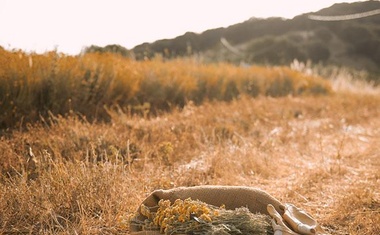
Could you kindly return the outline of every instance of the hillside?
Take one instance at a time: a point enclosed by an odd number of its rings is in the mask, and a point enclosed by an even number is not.
[[[179,56],[200,55],[207,60],[269,64],[289,64],[295,59],[300,61],[351,67],[355,69],[364,69],[376,73],[380,73],[380,18],[380,14],[365,18],[343,21],[316,21],[308,18],[309,14],[318,15],[346,15],[380,9],[380,1],[368,1],[364,2],[335,4],[317,12],[300,15],[292,19],[272,18],[264,19],[252,18],[244,22],[224,28],[211,29],[199,34],[190,32],[172,39],[159,40],[153,43],[145,43],[137,46],[131,50],[137,59],[141,59],[145,57],[151,57],[157,54],[170,58]],[[241,53],[235,53],[224,46],[221,42],[222,38]]]

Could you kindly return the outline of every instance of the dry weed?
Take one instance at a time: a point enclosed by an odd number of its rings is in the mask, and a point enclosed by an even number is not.
[[[379,155],[377,147],[380,143],[380,113],[380,96],[347,93],[328,96],[316,97],[311,96],[274,98],[266,97],[244,97],[228,102],[207,102],[199,106],[190,105],[185,108],[151,118],[142,118],[125,112],[113,113],[111,123],[91,123],[78,116],[61,117],[52,115],[47,126],[43,123],[29,126],[27,131],[15,130],[1,137],[0,148],[3,157],[0,161],[2,173],[0,187],[0,233],[79,234],[127,234],[128,230],[123,221],[153,189],[208,184],[241,185],[258,187],[267,191],[284,202],[290,202],[310,212],[331,234],[376,234],[379,230]],[[38,162],[33,179],[29,175],[27,164],[28,143]]]

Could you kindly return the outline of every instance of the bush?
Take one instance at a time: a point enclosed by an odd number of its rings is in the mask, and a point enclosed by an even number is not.
[[[316,42],[312,42],[308,44],[306,44],[306,49],[308,56],[308,57],[313,63],[323,62],[329,59],[330,55],[330,52],[328,48],[322,42],[318,42],[318,41]]]
[[[355,45],[361,41],[368,40],[370,40],[372,37],[370,30],[365,27],[359,26],[352,25],[345,27],[340,31],[338,32],[338,36],[344,41]]]
[[[188,59],[181,59],[166,61],[159,59],[143,61],[136,61],[122,56],[109,53],[89,53],[79,56],[68,56],[51,52],[42,55],[0,50],[0,57],[1,65],[0,72],[0,101],[2,112],[0,116],[0,125],[2,129],[40,120],[40,117],[48,117],[49,113],[56,115],[65,115],[72,112],[80,113],[90,120],[108,120],[109,116],[106,107],[119,107],[141,113],[140,107],[145,106],[143,113],[152,112],[163,110],[169,111],[173,108],[182,108],[188,100],[199,104],[206,100],[215,100],[228,101],[238,98],[242,93],[254,96],[262,95],[281,96],[289,94],[312,93],[312,87],[320,86],[327,91],[331,90],[328,83],[322,79],[308,76],[293,71],[286,67],[272,68],[255,66],[244,68],[225,63],[215,64],[202,64],[197,61]]]
[[[323,27],[321,28],[320,28],[316,30],[315,31],[315,36],[319,39],[325,43],[329,42],[333,37],[332,32],[327,28]]]
[[[302,61],[306,61],[306,56],[292,41],[285,39],[279,38],[281,39],[270,37],[266,37],[268,38],[258,40],[253,42],[249,47],[248,52],[250,54],[249,59],[250,61],[258,63],[271,64],[282,65],[289,64],[295,59]]]
[[[119,45],[113,44],[112,45],[108,45],[104,47],[93,45],[89,47],[85,48],[84,53],[112,53],[121,55],[126,57],[130,55],[129,50]]]

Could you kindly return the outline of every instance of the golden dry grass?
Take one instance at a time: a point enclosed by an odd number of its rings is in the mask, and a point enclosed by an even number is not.
[[[3,175],[0,186],[0,233],[69,234],[129,234],[125,219],[134,212],[145,196],[154,189],[207,184],[232,185],[242,185],[262,188],[282,201],[292,203],[308,211],[332,234],[376,234],[380,229],[380,196],[379,192],[380,170],[379,154],[380,138],[380,96],[337,92],[333,95],[317,97],[310,96],[273,98],[267,97],[242,97],[231,102],[208,102],[199,106],[189,104],[182,110],[147,119],[122,113],[111,112],[112,122],[107,124],[98,123],[92,124],[78,117],[61,118],[52,116],[46,121],[49,125],[44,124],[29,126],[27,131],[15,131],[1,138],[0,147]],[[29,143],[37,160],[34,165],[26,162]]]
[[[10,52],[0,48],[0,105],[2,112],[0,112],[0,128],[21,127],[26,123],[38,121],[42,115],[45,119],[50,111],[55,115],[65,115],[71,112],[78,112],[92,120],[107,120],[109,116],[105,107],[120,107],[135,113],[159,112],[163,110],[167,111],[173,108],[182,107],[189,101],[200,104],[208,100],[215,100],[228,101],[236,98],[243,94],[252,96],[265,95],[276,97],[289,95],[314,94],[328,94],[331,90],[331,86],[321,77],[309,76],[286,67],[271,68],[259,66],[253,66],[244,68],[225,63],[213,64],[206,64],[194,59],[180,59],[165,61],[159,58],[145,61],[137,61],[112,54],[100,54],[96,53],[77,56],[68,56],[52,52],[44,54],[27,54],[21,51],[17,52]]]
[[[80,57],[72,57],[50,53],[43,55],[27,55],[22,52],[0,51],[0,89],[1,125],[14,127],[0,134],[0,234],[128,234],[127,217],[133,213],[144,198],[154,189],[208,184],[253,186],[261,188],[284,202],[290,202],[310,212],[331,234],[376,234],[380,229],[379,158],[380,134],[380,92],[372,87],[341,79],[330,85],[327,80],[308,76],[285,67],[277,68],[252,67],[241,68],[226,64],[204,64],[189,60],[163,61],[159,60],[139,62],[111,55],[90,54]],[[90,122],[77,111],[91,118],[107,115],[110,122]],[[170,106],[170,112],[157,112],[157,116],[147,115],[150,110]],[[28,124],[26,120],[37,120],[42,113],[41,122]],[[146,115],[138,115],[130,109],[139,110]],[[135,97],[142,98],[136,102]]]

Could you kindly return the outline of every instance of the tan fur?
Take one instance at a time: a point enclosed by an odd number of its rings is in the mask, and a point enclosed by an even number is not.
[[[225,205],[226,209],[233,209],[241,207],[247,207],[252,213],[260,213],[269,215],[267,211],[267,205],[271,203],[280,214],[284,213],[283,209],[284,207],[282,203],[267,193],[259,189],[250,187],[238,186],[196,186],[194,187],[182,187],[166,190],[157,190],[150,194],[142,203],[143,204],[149,207],[155,207],[161,199],[168,200],[173,202],[177,199],[185,199],[190,198],[194,200],[199,200],[211,205],[218,206]],[[136,218],[143,221],[145,218],[140,213],[140,207],[138,211],[139,216]],[[135,228],[131,228],[131,231],[136,231]]]

